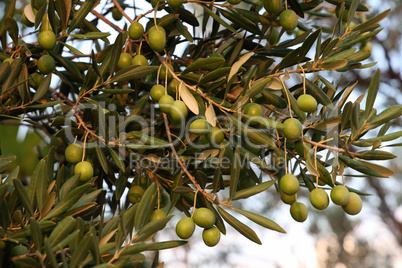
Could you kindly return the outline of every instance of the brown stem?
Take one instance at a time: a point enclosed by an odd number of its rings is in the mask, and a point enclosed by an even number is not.
[[[172,152],[180,166],[194,185],[196,187],[197,191],[200,191],[205,197],[213,202],[214,201],[213,197],[212,197],[201,188],[198,184],[195,179],[189,172],[180,159],[174,147],[171,136],[171,132],[170,132],[168,119],[166,114],[164,112],[163,114],[165,125],[166,130],[168,138]]]
[[[120,5],[116,0],[112,0],[115,5],[117,8],[123,15],[125,17],[131,22],[129,23],[133,23],[135,21],[133,20],[128,16]]]
[[[94,10],[91,10],[91,13],[103,21],[114,29],[119,32],[123,32],[123,30],[121,29],[116,25],[111,22],[107,19],[101,14]]]

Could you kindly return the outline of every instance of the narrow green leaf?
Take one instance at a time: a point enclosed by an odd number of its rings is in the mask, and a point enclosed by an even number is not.
[[[365,161],[361,160],[359,160],[359,162],[367,167],[372,170],[379,173],[380,174],[384,177],[389,177],[394,175],[395,173],[394,171],[382,165],[380,165]]]
[[[125,211],[124,215],[125,215],[124,219],[126,228],[128,230],[130,230],[130,234],[132,234],[132,230],[134,230],[134,224],[135,218],[139,204],[138,202],[137,204],[133,205],[134,206],[129,207],[127,211]]]
[[[82,81],[82,76],[80,71],[74,62],[73,62],[65,57],[62,57],[53,51],[49,51],[49,54],[55,59],[58,64],[63,66],[66,70],[67,71],[72,74],[76,81]]]
[[[248,120],[252,119],[253,124],[257,124],[261,127],[279,129],[283,129],[287,127],[283,124],[274,120],[260,116],[251,116],[244,114],[242,114],[242,117],[248,121]],[[249,122],[251,122],[250,120]]]
[[[102,238],[104,237],[113,231],[116,231],[117,228],[119,223],[121,220],[120,216],[116,216],[116,217],[111,218],[105,225],[103,229],[100,237]]]
[[[136,103],[133,108],[130,115],[132,116],[139,115],[141,114],[145,107],[149,102],[149,95],[144,95],[144,96],[140,98],[140,99],[136,101]]]
[[[146,77],[148,75],[153,73],[158,70],[159,66],[145,66],[133,65],[135,66],[130,66],[123,69],[117,72],[116,74],[111,80],[112,83],[117,82],[127,81],[130,80],[134,80]]]
[[[304,122],[307,118],[305,113],[301,110],[295,98],[286,87],[282,87],[282,94],[283,96],[290,104],[291,109],[300,120]],[[310,81],[308,80],[306,79],[306,81]]]
[[[65,33],[67,28],[68,22],[70,16],[71,6],[71,0],[63,1],[65,0],[55,0],[55,7],[60,19],[60,22],[63,33]]]
[[[276,180],[270,180],[245,189],[241,190],[236,192],[233,198],[233,200],[245,199],[246,198],[253,196],[262,192],[266,190],[272,186],[274,183],[275,185]]]
[[[357,153],[361,155],[359,157],[360,159],[369,160],[388,160],[396,158],[397,156],[389,152],[385,151],[377,150],[373,150],[375,151],[362,151]]]
[[[299,64],[301,61],[307,54],[310,50],[312,46],[321,35],[322,29],[318,29],[305,39],[301,48],[299,56]],[[318,53],[319,53],[319,51],[315,52]]]
[[[207,70],[212,71],[216,69],[226,62],[223,58],[213,57],[209,57],[211,58],[200,58],[195,61],[185,69],[182,73],[182,75],[191,72],[199,70]]]
[[[354,17],[355,13],[358,8],[360,4],[360,0],[352,0],[352,2],[348,10],[347,24],[348,28],[351,22]]]
[[[95,264],[98,265],[101,263],[101,256],[100,251],[96,237],[96,233],[95,228],[94,226],[91,226],[90,230],[92,233],[90,247],[90,251],[92,256],[95,261]]]
[[[40,24],[41,24],[47,8],[47,2],[46,2],[40,7],[35,15],[35,19],[34,26],[36,30]]]
[[[185,194],[190,193],[196,191],[193,188],[185,186],[177,186],[179,187],[175,187],[173,190],[174,193],[183,194]]]
[[[327,64],[332,63],[337,61],[346,59],[352,55],[354,54],[357,49],[358,48],[349,48],[351,49],[347,49],[335,54],[336,55],[331,55],[334,53],[330,53],[328,58],[324,59],[323,65]]]
[[[6,2],[8,3],[6,6],[5,12],[3,14],[4,17],[2,19],[0,23],[0,36],[3,36],[5,33],[6,29],[5,25],[7,16],[8,17],[13,17],[14,15],[15,10],[16,0],[11,0],[10,2]]]
[[[344,107],[341,118],[341,130],[344,130],[346,126],[350,120],[351,117],[353,112],[353,104],[350,100]]]
[[[112,158],[114,163],[117,165],[120,170],[124,171],[125,169],[125,165],[123,160],[117,152],[110,147],[106,145],[106,147],[109,151],[110,154]]]
[[[130,93],[134,92],[134,90],[129,88],[117,89],[106,89],[103,88],[98,90],[105,93],[114,94],[121,94]]]
[[[97,265],[92,268],[114,268],[115,266],[114,264],[108,263],[102,263],[104,264]]]
[[[99,67],[97,63],[97,60],[95,56],[94,50],[92,48],[91,53],[91,58],[92,62],[91,63],[93,68],[99,77],[102,78],[102,75],[99,69]]]
[[[317,161],[317,169],[320,175],[319,177],[321,181],[332,187],[334,186],[334,181],[333,183],[331,175],[328,171],[324,166],[324,165]],[[315,162],[314,165],[315,167]]]
[[[361,139],[352,144],[360,147],[368,147],[372,146],[375,142],[380,141],[382,142],[391,141],[399,138],[402,137],[402,131],[396,131],[398,132],[391,133],[386,135],[380,136],[374,138],[368,139]]]
[[[102,150],[99,146],[95,146],[95,149],[99,163],[100,163],[103,170],[107,175],[109,170],[108,168],[108,165],[107,160]]]
[[[86,55],[74,47],[60,41],[58,42],[60,43],[67,47],[72,53],[78,55],[82,56]]]
[[[234,210],[239,213],[243,215],[252,221],[268,229],[276,231],[283,233],[286,233],[286,231],[276,223],[273,221],[261,215],[247,211],[235,208]]]
[[[254,82],[250,88],[246,91],[245,96],[250,96],[248,97],[252,98],[256,95],[260,93],[264,88],[272,79],[273,78],[267,77],[260,79]]]
[[[56,101],[52,101],[40,104],[29,105],[27,108],[32,109],[40,109],[49,107],[53,107],[57,105],[57,104],[64,103],[64,101],[63,100],[60,100]],[[76,124],[74,121],[73,124]]]
[[[348,62],[352,62],[351,63],[363,61],[367,59],[371,56],[371,51],[363,49],[360,50],[347,58]]]
[[[72,233],[72,232],[75,228],[76,224],[76,220],[72,217],[67,217],[58,223],[50,235],[48,239],[51,246],[52,247],[53,247],[67,236]]]
[[[377,69],[370,83],[368,90],[366,102],[365,111],[364,115],[365,119],[367,119],[374,105],[375,100],[378,93],[378,91],[380,83],[380,71],[381,70]]]
[[[68,33],[71,33],[74,29],[78,27],[92,9],[94,6],[96,2],[96,0],[88,0],[90,1],[85,1],[81,6],[79,10],[75,12],[72,19],[68,29]]]
[[[216,123],[217,119],[213,104],[210,104],[207,108],[205,112],[205,116],[209,124],[213,126],[214,127],[216,127]]]
[[[55,245],[51,248],[52,252],[56,252],[58,250],[65,248],[80,232],[80,230],[76,230],[71,233],[67,234],[67,236],[63,239],[59,241],[55,241],[58,243]]]
[[[14,179],[13,182],[15,189],[19,198],[19,200],[30,215],[33,216],[34,214],[33,207],[32,209],[32,204],[29,199],[28,196],[27,192],[22,183],[19,179]]]
[[[351,118],[352,128],[353,126],[352,130],[358,131],[360,128],[359,117],[360,119],[360,103],[357,101],[356,101],[353,106],[352,114]]]
[[[10,71],[11,67],[10,69],[11,64],[8,62],[4,62],[3,60],[3,62],[0,66],[0,82],[1,84],[6,76],[7,78]]]
[[[31,236],[36,250],[41,251],[42,243],[42,232],[38,223],[35,218],[31,218],[30,223]]]
[[[117,64],[121,54],[123,45],[123,34],[121,33],[119,33],[116,38],[115,43],[114,41],[113,47],[109,54],[110,55],[109,62],[109,70],[111,76],[115,71],[117,67]],[[125,69],[128,69],[126,68],[124,69],[119,71],[112,79],[112,80],[117,78],[115,77],[118,77],[118,74],[122,72],[124,73]],[[113,82],[120,82],[122,81],[113,80],[115,81],[110,81]],[[123,80],[127,80],[129,79],[125,79]]]
[[[304,15],[302,7],[300,5],[297,0],[288,0],[288,4],[289,4],[291,8],[299,17],[304,18]]]
[[[154,135],[151,136],[142,131],[131,131],[126,134],[126,139],[137,139],[141,141],[139,142],[149,145],[156,145],[162,147],[169,147],[170,145],[170,143],[164,140],[157,138],[154,137]]]
[[[329,98],[325,92],[314,83],[307,79],[305,80],[308,93],[310,93],[317,101],[325,106],[328,106],[333,107],[331,100]]]
[[[346,43],[341,44],[338,48],[350,47],[358,43],[360,43],[371,38],[371,37],[376,35],[383,30],[382,29],[382,28],[377,30],[366,34],[358,38],[352,40]]]
[[[14,155],[0,155],[0,169],[2,169],[7,166],[11,163],[15,161],[18,158]]]
[[[79,200],[89,187],[90,185],[91,184],[87,183],[83,185],[78,187],[67,193],[65,195],[57,204],[43,219],[49,219],[57,216],[60,215],[65,212],[73,205]]]
[[[153,236],[157,232],[165,228],[166,225],[174,215],[168,215],[166,217],[149,222],[145,225],[144,226],[137,235],[137,238],[133,240],[135,241],[133,242],[143,241],[151,236]]]
[[[346,156],[339,154],[338,156],[341,161],[347,166],[359,172],[370,176],[379,177],[388,177],[386,176],[385,176],[376,171],[359,161],[354,160]]]
[[[338,59],[340,60],[336,60],[329,63],[323,62],[325,63],[320,64],[320,67],[326,70],[337,70],[344,67],[348,64],[348,61],[344,59]]]
[[[244,132],[248,139],[250,139],[247,141],[254,145],[257,144],[264,148],[269,148],[273,149],[277,148],[275,143],[272,138],[267,135],[264,133],[256,129],[250,127],[244,129]]]
[[[32,100],[32,102],[35,102],[39,100],[46,94],[49,89],[52,75],[52,73],[49,73],[43,80],[39,86]]]
[[[48,189],[50,179],[49,178],[49,172],[47,169],[47,165],[46,161],[48,160],[50,155],[47,156],[49,157],[41,159],[38,172],[35,175],[39,177],[35,179],[37,180],[35,191],[35,194],[37,206],[38,209],[42,216],[43,208],[45,207],[45,203],[47,196],[47,187]],[[29,186],[28,187],[29,189],[33,189]]]
[[[206,83],[215,80],[219,78],[222,79],[230,73],[231,67],[222,67],[208,73],[207,75],[203,76],[201,80],[199,81],[198,86],[204,85]]]
[[[48,9],[47,13],[49,22],[54,33],[55,32],[57,34],[58,25],[58,21],[56,21],[56,17],[55,2],[54,0],[49,0],[48,3]]]
[[[376,127],[396,118],[400,117],[402,114],[402,105],[396,105],[398,106],[393,106],[386,109],[382,112],[376,116],[373,117],[368,120],[368,129],[376,128]]]
[[[239,148],[237,145],[236,148],[234,152],[231,164],[230,180],[229,199],[230,201],[233,198],[236,190],[240,175],[241,163],[242,165],[241,157],[239,152]]]
[[[179,240],[171,240],[173,241],[156,242],[148,243],[144,243],[137,245],[132,246],[128,248],[128,249],[124,251],[123,255],[135,254],[146,251],[150,251],[169,249],[178,247],[184,245],[188,243],[187,241]]]
[[[306,167],[309,172],[314,176],[319,177],[320,175],[318,169],[318,165],[316,170],[315,159],[308,150],[305,150],[304,153],[306,161]]]
[[[261,92],[264,98],[266,104],[270,104],[280,109],[284,109],[287,107],[287,103],[286,100],[275,94],[267,90],[264,90]]]
[[[2,199],[5,198],[8,193],[8,191],[9,185],[5,183],[4,183],[0,185],[0,200],[4,200]]]
[[[13,85],[15,81],[19,75],[21,71],[23,62],[22,63],[22,58],[16,58],[11,65],[11,69],[10,73],[8,77],[2,86],[2,93],[0,94],[3,94],[12,89],[13,89]]]
[[[46,255],[48,262],[49,260],[52,267],[53,268],[57,268],[60,266],[57,263],[55,255],[53,252],[49,242],[48,239],[45,238],[45,250],[47,257]]]
[[[239,35],[236,30],[224,21],[216,14],[209,9],[209,8],[204,5],[202,5],[202,6],[207,13],[217,22],[226,28],[234,33],[234,34]]]
[[[14,265],[14,267],[29,268],[42,268],[42,267],[34,258],[30,257],[21,257],[17,258],[13,258],[12,261]]]
[[[352,28],[352,32],[357,31],[363,30],[375,24],[376,24],[382,20],[386,17],[387,17],[391,10],[392,9],[388,9],[377,15],[356,26]]]
[[[140,230],[142,226],[143,227],[145,223],[147,223],[156,204],[158,194],[156,185],[153,182],[147,189],[144,193],[145,194],[141,197],[139,205],[136,214],[134,224],[137,234]]]
[[[176,14],[170,13],[168,14],[167,14],[161,18],[157,19],[157,25],[158,25],[164,28],[172,24],[179,18],[179,14]]]
[[[74,175],[64,182],[62,186],[60,188],[59,193],[62,198],[73,189],[77,187],[81,184],[80,179],[79,181],[80,175],[78,174],[74,174]]]
[[[89,253],[91,242],[92,237],[91,239],[92,234],[90,233],[81,241],[80,242],[77,248],[75,249],[73,254],[72,254],[69,267],[74,268],[80,267],[80,266],[82,262],[87,256]]]
[[[258,26],[254,24],[255,23],[251,21],[237,12],[233,9],[228,9],[232,12],[225,11],[227,10],[219,9],[220,13],[234,24],[242,28],[247,31],[248,31],[257,35],[262,35],[261,31]]]
[[[174,24],[179,32],[185,37],[188,42],[192,43],[194,42],[193,38],[191,34],[187,29],[182,23],[180,20],[176,20],[174,23]]]
[[[85,204],[89,204],[90,202],[94,201],[103,190],[104,189],[98,189],[83,195],[68,211],[84,206]]]
[[[19,43],[18,42],[18,27],[17,23],[14,19],[14,18],[10,16],[6,16],[8,17],[5,17],[5,27],[14,43],[15,44]]]
[[[238,220],[230,214],[218,206],[217,207],[217,208],[220,214],[224,220],[240,233],[247,238],[255,243],[262,245],[260,244],[262,244],[256,233],[250,228]]]
[[[179,15],[181,20],[195,27],[199,26],[199,23],[197,17],[196,19],[196,14],[193,13],[191,9],[191,11],[185,9],[179,8],[175,10]]]
[[[199,107],[197,102],[195,98],[184,83],[185,82],[181,81],[178,88],[179,89],[179,93],[181,98],[188,108],[191,111],[196,115],[200,114],[199,113]]]
[[[237,73],[240,69],[241,66],[248,60],[249,60],[253,53],[251,52],[247,52],[249,53],[244,54],[239,60],[232,65],[230,72],[228,76],[228,85],[229,83],[231,84],[233,80],[233,79]]]
[[[82,35],[86,38],[93,39],[99,39],[107,37],[111,35],[111,33],[101,32],[89,32]],[[72,36],[74,36],[73,34]]]
[[[269,169],[269,167],[261,158],[250,152],[250,151],[243,147],[239,147],[239,150],[242,157],[244,157],[248,161],[253,163],[260,167],[260,168],[265,169]]]

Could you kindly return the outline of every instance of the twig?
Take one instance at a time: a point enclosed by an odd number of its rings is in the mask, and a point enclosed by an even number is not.
[[[169,123],[167,117],[168,116],[164,113],[163,115],[165,124],[165,126],[168,138],[172,152],[180,166],[194,185],[196,187],[197,191],[200,191],[205,197],[213,202],[214,201],[212,197],[201,188],[198,184],[195,179],[189,172],[186,168],[183,163],[180,159],[175,149],[173,144],[169,127]]]
[[[120,5],[116,0],[112,0],[115,5],[117,8],[123,15],[125,17],[131,22],[129,23],[133,23],[135,21],[133,20],[128,16]]]
[[[103,21],[114,29],[120,32],[123,32],[123,30],[121,29],[116,25],[111,22],[107,19],[101,14],[94,10],[91,10],[91,13]]]

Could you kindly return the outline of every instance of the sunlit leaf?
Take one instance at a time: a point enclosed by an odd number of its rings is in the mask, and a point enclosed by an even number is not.
[[[286,231],[276,223],[273,221],[263,216],[247,211],[235,208],[234,210],[239,213],[245,216],[254,222],[268,229],[269,229],[283,233],[286,233]]]
[[[260,193],[266,190],[275,184],[276,180],[271,180],[264,182],[248,188],[237,191],[232,199],[235,200],[248,198],[255,195]]]
[[[190,111],[191,111],[196,115],[200,114],[199,113],[199,107],[197,102],[195,98],[184,83],[182,80],[179,85],[179,93],[183,101],[186,105]]]
[[[224,220],[240,233],[247,238],[256,243],[261,245],[262,244],[256,233],[250,228],[249,227],[238,220],[230,214],[218,206],[217,208],[220,214]]]

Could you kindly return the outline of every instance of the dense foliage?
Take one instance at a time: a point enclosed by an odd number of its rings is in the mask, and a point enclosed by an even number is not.
[[[291,217],[298,222],[306,221],[309,209],[324,210],[330,205],[338,205],[351,216],[362,210],[364,192],[348,187],[348,175],[367,177],[389,177],[394,171],[372,162],[395,158],[385,147],[399,145],[386,143],[402,136],[401,132],[389,132],[393,119],[402,116],[402,106],[391,106],[380,112],[373,108],[380,83],[379,71],[374,72],[370,85],[363,95],[354,98],[355,80],[341,87],[341,81],[333,81],[330,74],[371,67],[376,63],[361,63],[371,56],[370,39],[381,31],[379,23],[390,11],[372,15],[364,4],[356,0],[266,1],[152,1],[153,10],[142,10],[123,1],[107,4],[97,1],[34,0],[21,11],[15,0],[10,0],[0,25],[1,44],[0,64],[1,105],[0,124],[26,126],[43,136],[47,144],[38,145],[40,158],[31,173],[13,164],[19,160],[15,155],[0,155],[1,182],[0,187],[0,263],[6,266],[24,267],[95,266],[106,267],[141,266],[146,260],[144,253],[183,246],[196,228],[202,228],[206,246],[218,246],[221,234],[225,235],[227,224],[255,243],[262,242],[254,231],[235,217],[240,214],[268,229],[285,232],[278,224],[262,215],[237,208],[235,204],[269,189],[289,207]],[[176,226],[177,241],[151,241],[156,233],[166,227],[174,212],[182,218]],[[311,206],[296,200],[299,191],[310,192]],[[126,14],[133,9],[138,16],[132,18]],[[28,27],[32,27],[27,35],[20,35]],[[100,4],[106,7],[98,11]]]

